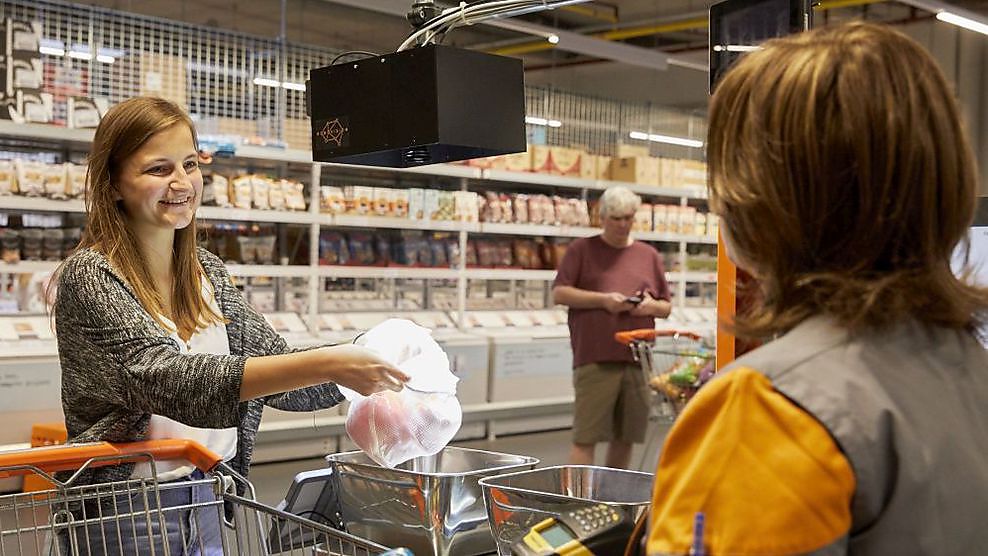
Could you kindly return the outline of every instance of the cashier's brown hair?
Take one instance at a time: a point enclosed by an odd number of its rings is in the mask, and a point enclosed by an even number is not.
[[[155,287],[147,264],[134,231],[128,226],[123,205],[119,200],[116,182],[118,173],[126,160],[154,135],[175,125],[187,126],[198,149],[198,140],[193,122],[179,106],[168,100],[152,97],[135,97],[115,105],[105,115],[97,128],[88,160],[85,199],[87,222],[79,247],[93,249],[103,254],[126,281],[144,308],[165,330],[172,328],[162,320],[163,302]],[[173,310],[171,317],[180,332],[187,334],[214,323],[224,322],[223,318],[212,310],[202,295],[201,283],[204,273],[196,253],[197,223],[195,217],[187,227],[176,230],[173,252],[174,281],[172,286]]]
[[[988,308],[988,291],[955,276],[949,264],[956,245],[967,249],[967,232],[974,215],[977,187],[975,159],[964,132],[954,94],[932,56],[913,40],[886,26],[857,22],[766,42],[761,50],[748,54],[722,79],[711,101],[708,146],[710,206],[722,219],[721,227],[735,260],[758,278],[753,306],[734,320],[734,332],[745,337],[763,337],[786,331],[811,315],[825,314],[847,328],[882,328],[907,318],[952,328],[974,327],[978,312]]]

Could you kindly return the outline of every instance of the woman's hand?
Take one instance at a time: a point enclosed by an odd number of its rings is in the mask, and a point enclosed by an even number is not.
[[[410,377],[382,359],[372,350],[365,347],[349,344],[320,348],[325,354],[324,362],[327,374],[333,382],[367,396],[380,391],[389,390],[400,391]]]

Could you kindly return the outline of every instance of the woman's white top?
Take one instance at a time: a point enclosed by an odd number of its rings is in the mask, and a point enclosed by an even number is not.
[[[183,439],[194,440],[220,456],[225,461],[231,460],[237,451],[237,427],[222,429],[206,429],[189,426],[163,416],[152,414],[146,440],[171,439]],[[230,355],[229,343],[225,323],[215,323],[206,328],[198,330],[192,335],[187,343],[179,337],[177,331],[171,333],[171,337],[177,342],[181,353]],[[176,480],[190,475],[196,468],[185,461],[154,461],[159,482]],[[213,311],[222,316],[209,280],[204,277],[202,281],[202,294]],[[135,465],[132,478],[152,478],[150,467],[146,462]],[[169,318],[162,317],[163,321],[175,330],[175,325]]]

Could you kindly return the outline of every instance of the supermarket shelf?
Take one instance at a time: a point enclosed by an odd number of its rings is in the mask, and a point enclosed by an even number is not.
[[[16,195],[4,195],[0,197],[0,210],[32,211],[37,212],[85,212],[85,207],[82,199],[64,200],[55,200],[44,197],[28,197]]]
[[[707,193],[705,188],[687,187],[665,187],[622,182],[618,181],[597,180],[592,188],[602,190],[615,186],[624,186],[639,194],[677,198],[685,197],[691,199],[707,199]]]
[[[716,272],[687,272],[683,273],[675,272],[673,273],[667,273],[667,281],[674,282],[684,281],[688,283],[717,283],[717,276]]]
[[[489,234],[500,234],[534,236],[565,237],[587,237],[600,233],[600,229],[588,227],[577,227],[542,225],[524,224],[489,223],[481,223],[479,227],[479,232]]]
[[[248,265],[230,264],[225,266],[232,276],[245,277],[308,277],[313,275],[313,267],[305,265]]]
[[[311,224],[317,220],[311,213],[304,211],[271,210],[253,209],[244,209],[204,206],[198,209],[196,215],[200,220],[222,220],[256,222],[300,224]]]
[[[487,169],[482,171],[481,178],[486,180],[522,184],[528,184],[575,189],[588,189],[601,191],[614,186],[623,186],[639,194],[674,198],[707,199],[707,194],[705,188],[667,187],[662,187],[625,182],[602,180],[592,180],[537,173],[511,171],[503,170]]]
[[[21,139],[57,142],[63,144],[84,144],[91,143],[95,133],[95,129],[77,129],[45,124],[29,123],[18,124],[8,120],[0,120],[0,136],[13,137]]]
[[[20,261],[16,263],[0,263],[0,274],[11,274],[22,273],[26,274],[33,273],[40,273],[51,272],[55,270],[61,261]]]
[[[471,232],[477,232],[481,227],[476,223],[467,223],[456,221],[424,220],[404,218],[373,216],[336,215],[322,215],[319,219],[320,225],[329,226],[367,228],[380,228],[426,230],[457,232],[464,230]]]
[[[704,236],[698,236],[653,232],[633,232],[633,238],[643,241],[673,242],[674,243],[682,242],[698,244],[716,244],[718,240],[714,237]]]
[[[491,269],[471,268],[467,270],[467,278],[477,280],[530,280],[534,281],[538,280],[545,281],[555,279],[556,270],[540,270],[500,268]]]
[[[442,279],[455,280],[458,276],[458,270],[449,268],[425,268],[403,267],[374,267],[330,265],[328,266],[319,266],[316,271],[319,277],[340,278],[389,278],[412,279]]]

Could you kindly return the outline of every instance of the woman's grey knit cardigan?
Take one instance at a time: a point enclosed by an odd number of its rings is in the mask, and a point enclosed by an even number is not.
[[[221,260],[204,249],[197,250],[199,259],[213,287],[220,311],[227,320],[230,355],[182,354],[177,344],[140,304],[132,289],[102,254],[87,248],[67,258],[59,277],[55,317],[62,376],[62,403],[70,442],[110,441],[123,442],[145,440],[151,414],[158,414],[198,428],[238,428],[238,446],[230,466],[246,477],[264,405],[287,411],[308,411],[332,407],[344,400],[334,383],[316,386],[240,403],[239,396],[246,358],[291,352],[285,340],[248,304],[232,282]],[[79,479],[86,484],[128,479],[133,465],[123,465],[98,469]]]

